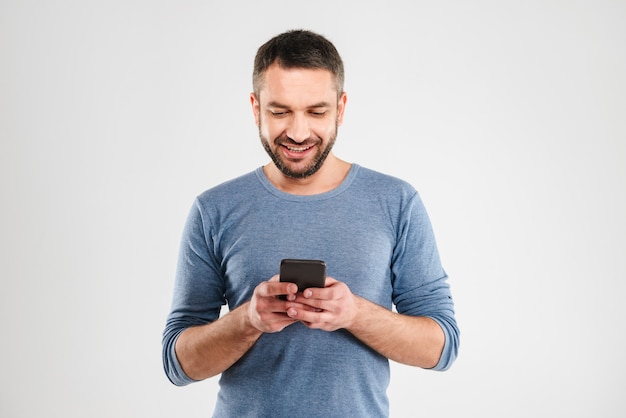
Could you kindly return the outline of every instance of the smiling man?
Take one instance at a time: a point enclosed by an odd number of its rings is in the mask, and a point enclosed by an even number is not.
[[[316,185],[332,188],[342,181],[350,168],[349,164],[336,158],[331,152],[336,139],[338,127],[342,122],[347,96],[337,84],[334,74],[325,69],[292,67],[281,61],[274,61],[264,72],[264,77],[254,75],[255,92],[251,94],[251,101],[262,144],[274,163],[265,167],[265,173],[276,186],[285,191],[290,190],[297,194],[312,194],[325,191],[314,189]],[[301,187],[305,184],[314,187],[310,189]],[[327,178],[327,182],[322,183],[318,180]],[[322,173],[317,172],[323,167]]]
[[[163,358],[166,374],[174,384],[183,385],[222,374],[214,417],[306,417],[388,416],[389,360],[433,370],[447,370],[456,359],[459,337],[447,275],[441,265],[431,225],[417,191],[405,181],[339,159],[332,151],[348,100],[343,88],[343,63],[333,44],[316,33],[298,30],[279,34],[259,48],[254,65],[253,88],[250,99],[261,142],[271,159],[267,165],[199,194],[191,209],[182,238],[171,312],[163,336]],[[328,268],[324,287],[299,290],[295,284],[278,280],[277,270],[281,259],[289,258],[322,259]],[[220,317],[220,307],[227,303],[230,311]]]

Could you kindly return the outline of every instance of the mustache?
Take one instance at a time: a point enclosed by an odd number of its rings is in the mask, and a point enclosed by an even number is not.
[[[316,138],[310,138],[302,142],[298,142],[294,140],[286,135],[282,135],[274,139],[274,145],[280,145],[298,147],[307,147],[320,144],[322,142],[319,138],[315,137]]]

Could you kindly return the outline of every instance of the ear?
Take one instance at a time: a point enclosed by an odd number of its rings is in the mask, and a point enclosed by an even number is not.
[[[338,101],[337,116],[337,123],[339,127],[343,122],[343,120],[345,109],[345,108],[347,101],[347,94],[343,91],[340,96]]]
[[[255,119],[255,123],[257,127],[259,126],[260,108],[260,103],[258,99],[255,94],[256,93],[251,93],[250,96],[250,100],[254,117]]]

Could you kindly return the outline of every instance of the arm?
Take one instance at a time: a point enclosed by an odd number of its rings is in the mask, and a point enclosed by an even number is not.
[[[262,333],[252,326],[246,314],[249,301],[216,321],[208,324],[188,328],[181,333],[176,342],[175,349],[178,360],[186,375],[191,379],[200,380],[219,374],[231,366],[251,348]]]
[[[286,316],[287,302],[275,297],[281,294],[287,294],[289,299],[295,299],[296,285],[288,283],[278,282],[278,276],[274,276],[270,281],[261,283],[255,290],[252,299],[215,321],[208,324],[188,328],[181,333],[176,342],[175,349],[178,360],[186,375],[193,380],[201,380],[217,375],[230,367],[247,352],[264,332],[278,332],[297,321]]]
[[[277,276],[269,281],[260,283],[250,296],[250,300],[220,318],[220,309],[225,302],[223,277],[218,259],[213,252],[212,234],[208,229],[208,220],[203,218],[200,203],[196,201],[189,213],[181,242],[172,305],[163,334],[162,358],[165,373],[172,383],[181,386],[216,375],[227,369],[249,350],[263,333],[279,331],[295,321],[286,316],[286,302],[275,298],[275,294],[287,294],[297,292],[297,286],[279,282]]]
[[[414,317],[393,312],[356,296],[357,314],[353,322],[346,328],[361,341],[389,359],[405,364],[426,368],[434,368],[438,363],[444,347],[445,341],[444,333],[436,321],[428,317]]]
[[[301,320],[310,327],[331,331],[343,328],[349,331],[362,342],[389,359],[402,363],[425,368],[433,368],[438,364],[445,344],[445,336],[441,326],[432,318],[421,316],[412,316],[396,313],[353,294],[344,283],[328,278],[326,287],[322,289],[308,289],[295,302],[308,305],[322,311],[301,310],[295,304],[289,307],[287,312],[290,317]]]

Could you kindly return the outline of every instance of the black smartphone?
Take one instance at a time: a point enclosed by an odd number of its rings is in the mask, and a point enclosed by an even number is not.
[[[282,259],[280,265],[280,282],[291,282],[297,284],[299,292],[312,287],[324,287],[326,275],[326,265],[324,261],[320,260],[294,259]]]

